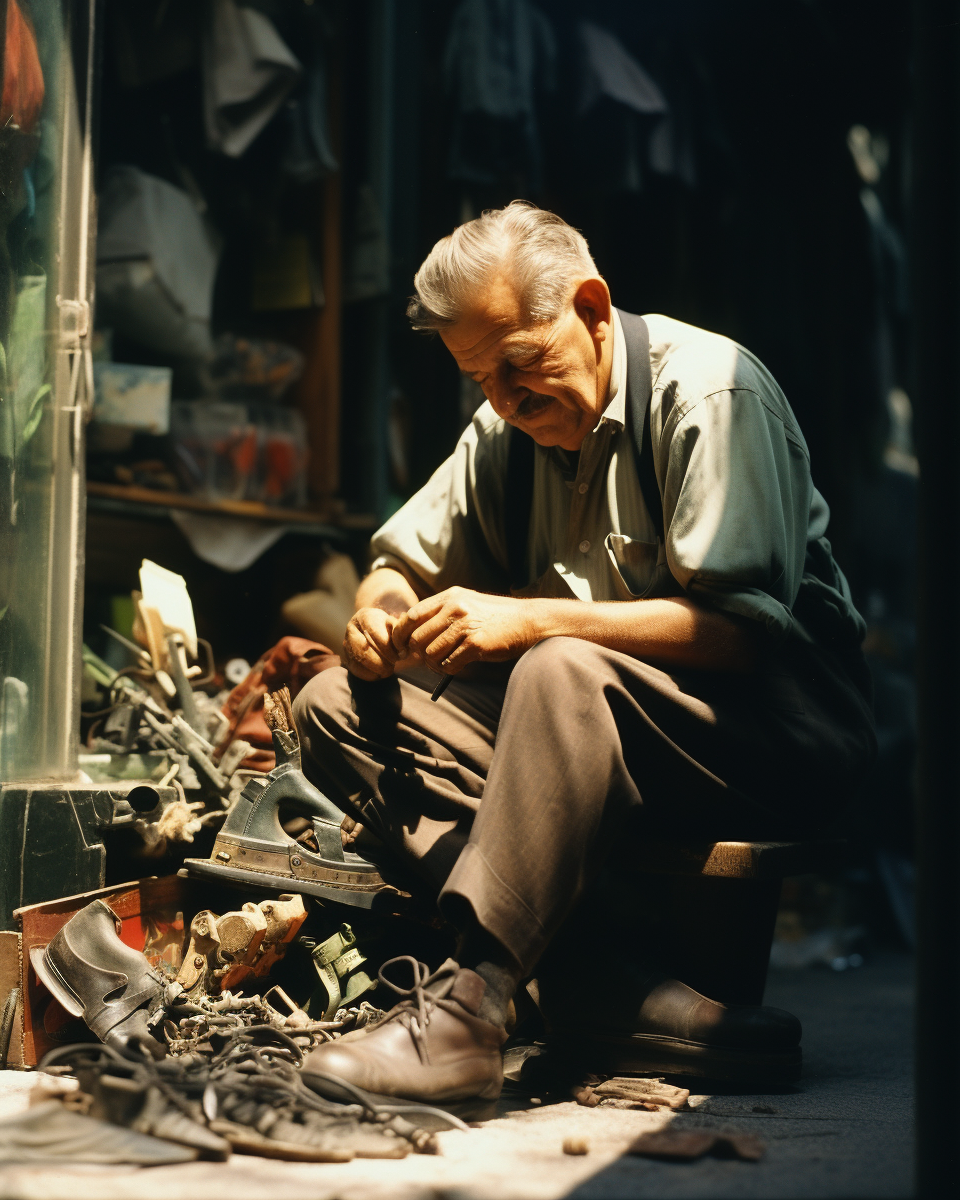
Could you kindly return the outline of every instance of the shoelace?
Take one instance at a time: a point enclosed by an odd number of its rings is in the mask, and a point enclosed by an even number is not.
[[[428,1066],[430,1061],[426,1038],[426,1032],[433,1004],[433,997],[429,997],[426,990],[429,986],[452,979],[455,973],[454,969],[446,964],[431,974],[427,965],[408,955],[401,955],[385,962],[378,972],[379,981],[402,998],[401,1002],[384,1018],[384,1022],[397,1019],[401,1020],[409,1030],[414,1041],[421,1063]],[[409,963],[413,974],[413,983],[408,989],[396,984],[385,976],[386,969],[398,963]]]
[[[454,1116],[428,1105],[375,1103],[370,1096],[346,1081],[320,1073],[320,1078],[333,1085],[341,1095],[337,1100],[325,1098],[306,1086],[298,1071],[303,1059],[303,1050],[291,1037],[269,1026],[255,1026],[233,1032],[217,1054],[189,1064],[170,1058],[155,1063],[150,1057],[135,1061],[105,1044],[83,1043],[57,1047],[44,1057],[37,1070],[54,1074],[120,1074],[156,1088],[185,1117],[193,1121],[214,1122],[222,1106],[231,1120],[236,1106],[245,1104],[261,1116],[265,1109],[279,1110],[290,1120],[306,1124],[318,1120],[335,1123],[353,1121],[387,1129],[411,1142],[419,1152],[436,1152],[430,1129],[445,1126],[466,1131],[468,1127]],[[428,1130],[411,1122],[428,1117]],[[193,1105],[199,1100],[202,1117]]]
[[[132,1080],[146,1091],[151,1086],[156,1087],[163,1097],[184,1116],[193,1121],[197,1117],[187,1099],[176,1087],[178,1081],[164,1075],[152,1057],[145,1055],[139,1060],[123,1055],[107,1044],[77,1043],[55,1048],[46,1054],[38,1066],[38,1072],[57,1074],[67,1071],[78,1076],[85,1071],[92,1075],[111,1074]]]

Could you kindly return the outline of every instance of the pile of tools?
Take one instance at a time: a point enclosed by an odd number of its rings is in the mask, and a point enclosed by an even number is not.
[[[363,908],[395,902],[403,893],[388,886],[376,866],[347,847],[352,823],[341,808],[307,780],[302,771],[289,690],[284,686],[271,695],[251,690],[250,699],[260,701],[273,747],[273,768],[265,771],[240,766],[251,756],[252,744],[236,736],[239,722],[226,716],[227,690],[211,696],[204,690],[215,677],[211,647],[197,637],[191,601],[183,578],[145,559],[140,572],[141,591],[134,592],[134,642],[108,629],[111,636],[123,642],[136,661],[118,672],[85,648],[84,661],[88,678],[103,691],[106,704],[93,715],[80,765],[108,780],[139,778],[160,787],[173,786],[179,799],[157,813],[156,797],[142,805],[152,818],[135,821],[147,854],[162,855],[178,842],[189,844],[205,825],[220,831],[209,859],[186,859],[184,869],[189,876],[217,883],[301,893]],[[204,648],[205,668],[196,660]],[[135,790],[128,793],[131,805],[136,799]]]
[[[97,1040],[57,1047],[39,1064],[46,1077],[33,1097],[48,1115],[41,1128],[33,1111],[0,1124],[0,1152],[22,1161],[63,1157],[72,1161],[165,1162],[197,1157],[222,1160],[234,1151],[302,1161],[346,1161],[356,1156],[394,1158],[436,1151],[435,1130],[463,1126],[441,1110],[410,1104],[383,1105],[342,1081],[300,1071],[311,1048],[383,1019],[383,1012],[364,999],[376,986],[350,925],[344,924],[322,941],[299,936],[309,914],[302,896],[293,892],[218,914],[206,908],[192,916],[177,974],[121,940],[122,924],[105,901],[97,898],[75,913],[43,948],[34,948],[29,957],[38,977],[67,1013],[82,1019]],[[294,946],[312,967],[315,984],[303,1007],[269,977]],[[169,1159],[171,1145],[180,1157]]]
[[[102,630],[124,647],[132,663],[118,671],[84,646],[83,655],[86,691],[101,707],[84,712],[88,730],[79,765],[96,781],[142,779],[160,786],[173,785],[179,792],[181,805],[191,796],[191,821],[199,822],[227,811],[252,773],[239,768],[252,749],[248,742],[230,737],[229,722],[222,709],[229,690],[209,692],[217,676],[210,644],[197,636],[192,607],[183,578],[145,559],[140,573],[141,590],[133,593],[134,612],[133,641],[104,625]],[[183,829],[178,840],[189,841],[201,825]],[[177,827],[168,819],[174,838]]]
[[[355,1156],[394,1157],[435,1151],[434,1131],[463,1125],[438,1109],[402,1102],[386,1106],[340,1080],[300,1068],[312,1048],[383,1019],[374,1002],[378,979],[345,913],[376,933],[375,912],[398,913],[411,898],[354,849],[355,822],[304,775],[288,687],[253,691],[273,753],[236,736],[249,702],[232,707],[215,671],[212,650],[197,634],[184,579],[144,559],[131,638],[107,629],[132,660],[119,671],[85,648],[87,731],[81,766],[93,782],[124,790],[146,853],[173,855],[187,914],[163,919],[163,944],[125,926],[104,897],[85,901],[47,942],[29,949],[30,968],[65,1013],[60,1026],[75,1032],[43,1058],[34,1109],[0,1125],[0,1154],[23,1161],[168,1162],[242,1152],[306,1161],[344,1161]],[[177,850],[207,828],[208,857],[184,858]],[[77,1041],[81,1021],[91,1040]],[[250,758],[271,769],[252,769]]]

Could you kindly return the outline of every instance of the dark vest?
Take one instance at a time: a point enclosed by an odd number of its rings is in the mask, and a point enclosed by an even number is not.
[[[650,429],[650,404],[652,385],[649,352],[649,334],[645,321],[639,316],[618,310],[624,337],[627,372],[626,420],[634,451],[642,494],[660,540],[664,538],[663,504],[655,470]],[[511,587],[517,591],[528,585],[528,546],[533,494],[536,442],[513,426],[510,433],[504,507],[506,544]]]

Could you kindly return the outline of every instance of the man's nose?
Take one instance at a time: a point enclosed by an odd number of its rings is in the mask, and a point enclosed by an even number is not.
[[[530,389],[521,383],[507,379],[498,381],[490,387],[487,393],[487,397],[498,416],[509,419],[530,393]]]

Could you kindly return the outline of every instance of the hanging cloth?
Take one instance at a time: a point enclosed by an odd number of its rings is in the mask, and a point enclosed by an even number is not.
[[[523,173],[532,189],[539,187],[541,151],[536,111],[537,93],[551,91],[555,88],[556,41],[552,25],[540,10],[525,0],[463,0],[454,13],[444,55],[444,75],[457,114],[448,170],[453,178],[481,184],[494,184],[507,173]]]
[[[268,18],[254,9],[240,6],[232,0],[212,0],[211,17],[203,36],[203,80],[206,133],[210,147],[232,157],[240,157],[277,112],[302,75],[303,67],[281,38]]]

